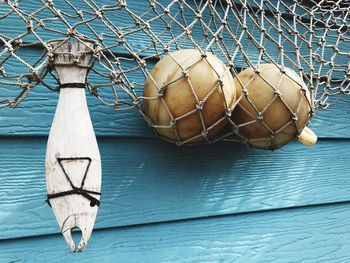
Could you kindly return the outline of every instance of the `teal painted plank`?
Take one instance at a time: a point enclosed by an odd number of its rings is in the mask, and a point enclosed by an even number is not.
[[[43,86],[38,86],[32,90],[28,98],[25,100],[15,109],[7,108],[0,109],[0,135],[14,135],[43,136],[48,135],[58,98],[58,93],[54,93],[47,90]],[[117,136],[140,137],[155,137],[154,133],[141,116],[136,110],[122,111],[117,112],[113,109],[105,106],[90,94],[87,94],[89,107],[96,134],[99,136]],[[350,138],[350,112],[349,110],[350,96],[344,96],[332,107],[328,109],[316,112],[316,116],[311,121],[311,126],[319,137],[334,138]],[[8,97],[10,93],[6,87],[0,87],[0,97]],[[109,100],[112,101],[111,95],[105,95]],[[135,78],[135,81],[144,80]]]
[[[334,138],[350,138],[350,96],[344,96],[342,97],[338,97],[339,100],[333,104],[330,108],[316,111],[316,116],[311,119],[311,123],[310,127],[314,130],[319,137]]]
[[[350,149],[350,141],[320,141],[314,148],[307,148],[297,143],[291,144],[276,152],[249,149],[235,144],[222,144],[186,147],[179,147],[154,139],[123,139],[99,138],[103,168],[102,201],[95,227],[100,228],[201,217],[262,210],[350,200],[350,184],[349,169],[347,160]],[[45,202],[46,189],[44,175],[45,138],[23,138],[0,139],[0,239],[55,233],[59,231],[52,212]]]
[[[131,263],[176,262],[186,263],[209,262],[255,262],[282,263],[301,262],[305,263],[324,262],[346,263],[350,261],[350,254],[349,250],[350,242],[350,204],[286,210],[262,213],[193,220],[168,224],[160,224],[118,229],[110,229],[94,232],[87,248],[83,253],[75,254],[69,252],[63,238],[58,235],[0,242],[0,248],[1,262],[110,262]]]

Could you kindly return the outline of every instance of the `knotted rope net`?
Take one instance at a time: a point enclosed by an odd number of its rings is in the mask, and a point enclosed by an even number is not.
[[[85,81],[88,90],[105,105],[118,111],[136,109],[159,134],[161,129],[170,129],[174,131],[173,141],[180,145],[200,141],[211,142],[221,140],[240,141],[252,146],[251,139],[243,132],[246,125],[259,125],[265,127],[266,137],[272,144],[257,144],[262,148],[277,148],[284,142],[274,142],[288,125],[295,125],[297,135],[301,130],[297,114],[304,103],[308,102],[307,116],[301,117],[307,121],[314,113],[314,109],[324,109],[330,107],[343,95],[349,94],[350,59],[350,2],[338,0],[280,0],[276,1],[264,0],[201,1],[197,0],[98,1],[88,0],[77,1],[65,0],[60,1],[48,0],[32,1],[6,0],[0,2],[0,107],[16,107],[36,86],[41,85],[53,91],[58,91],[59,79],[54,69],[54,56],[59,52],[52,43],[77,41],[83,44],[87,41],[94,42],[93,53],[94,62]],[[175,115],[163,97],[172,82],[159,84],[152,77],[151,70],[158,61],[166,56],[170,57],[183,73],[174,82],[188,77],[195,65],[204,61],[213,69],[216,75],[212,89],[202,99],[192,87],[191,93],[196,99],[192,109]],[[214,55],[223,62],[241,88],[234,103],[227,102],[222,116],[207,124],[205,118],[205,104],[215,90],[222,89],[223,76],[226,71],[218,72],[216,66],[206,57]],[[273,91],[273,95],[265,105],[258,107],[250,96],[250,83],[236,76],[249,67],[255,79],[262,79]],[[277,101],[282,101],[289,116],[283,125],[272,127],[265,118],[270,107]],[[167,110],[169,123],[157,123],[145,113],[145,104],[160,99]],[[195,135],[181,136],[178,131],[179,122],[192,114],[197,114],[202,127]],[[301,88],[297,102],[292,108],[281,95],[280,85],[286,81],[293,82]],[[189,65],[183,66],[173,54],[179,49],[196,49],[199,53],[198,59]],[[244,100],[256,114],[252,114],[248,108],[241,107],[250,117],[244,120],[231,118],[237,105]],[[280,74],[274,85],[261,71],[266,63],[274,65]],[[144,96],[144,85],[147,80],[153,81],[158,91],[154,96]],[[77,66],[83,66],[79,61],[79,52],[77,52]],[[210,135],[220,125],[220,132]],[[288,74],[290,68],[294,73]]]

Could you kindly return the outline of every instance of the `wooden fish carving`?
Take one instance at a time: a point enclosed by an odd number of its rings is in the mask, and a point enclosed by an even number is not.
[[[46,182],[49,202],[55,215],[63,235],[71,250],[80,252],[85,248],[92,232],[100,201],[101,181],[101,161],[97,141],[95,136],[86,101],[84,85],[88,69],[87,65],[91,62],[93,43],[67,42],[54,45],[54,67],[60,77],[60,93],[58,103],[48,139],[46,155]],[[72,238],[71,229],[80,228],[82,235],[80,243],[76,246]]]

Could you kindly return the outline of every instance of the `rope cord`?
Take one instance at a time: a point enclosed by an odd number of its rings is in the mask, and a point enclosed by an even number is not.
[[[85,86],[85,83],[63,83],[65,84],[60,84],[59,86],[60,90],[62,88],[85,88],[86,84]]]
[[[90,201],[90,206],[92,207],[96,205],[98,206],[100,205],[100,201],[92,195],[102,195],[100,194],[102,193],[85,189],[84,188],[84,184],[90,167],[91,161],[92,161],[90,157],[81,157],[63,158],[59,158],[58,156],[57,161],[70,185],[73,189],[57,193],[48,194],[47,197],[47,202],[50,206],[51,208],[50,199],[53,199],[65,196],[77,194],[82,196]],[[77,160],[87,160],[88,164],[86,169],[80,186],[78,187],[74,186],[74,185],[61,162],[64,161],[74,161]]]

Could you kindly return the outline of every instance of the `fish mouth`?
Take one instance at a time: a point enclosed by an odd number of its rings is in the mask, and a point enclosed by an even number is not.
[[[62,234],[64,237],[69,247],[72,252],[82,252],[85,248],[86,247],[92,232],[93,227],[93,223],[90,224],[89,222],[92,218],[88,215],[90,214],[83,213],[85,214],[77,214],[69,216],[63,223],[61,229]],[[76,229],[81,231],[81,238],[77,246],[76,245],[74,240],[72,236],[72,231]]]

